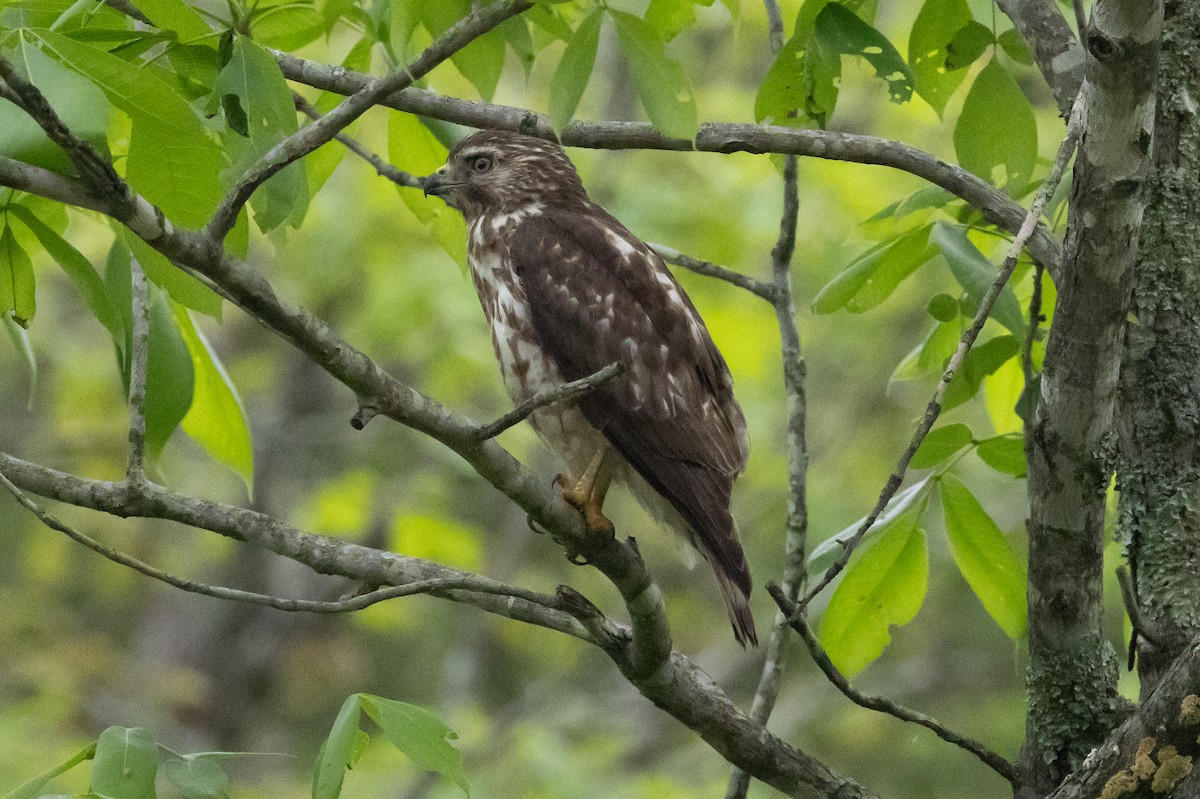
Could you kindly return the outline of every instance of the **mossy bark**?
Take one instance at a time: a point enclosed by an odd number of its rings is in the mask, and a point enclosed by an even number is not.
[[[1167,3],[1158,73],[1158,102],[1155,118],[1152,169],[1145,189],[1146,204],[1132,310],[1136,321],[1128,326],[1126,355],[1120,385],[1120,453],[1118,482],[1121,493],[1120,533],[1133,569],[1138,602],[1153,642],[1141,640],[1139,668],[1143,697],[1157,685],[1163,672],[1200,631],[1200,443],[1200,111],[1200,0],[1176,0]]]
[[[1075,165],[1069,220],[1053,327],[1048,342],[1039,402],[1029,443],[1029,663],[1026,682],[1031,705],[1020,763],[1029,796],[1043,796],[1072,771],[1121,719],[1121,702],[1116,694],[1116,656],[1101,634],[1101,599],[1105,501],[1116,446],[1113,425],[1117,383],[1143,207],[1140,190],[1147,174],[1154,112],[1155,64],[1161,25],[1161,6],[1132,0],[1098,0],[1084,37],[1086,49],[1083,130]]]

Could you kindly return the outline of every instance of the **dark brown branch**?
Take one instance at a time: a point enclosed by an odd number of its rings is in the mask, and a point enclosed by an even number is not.
[[[538,409],[559,402],[570,401],[591,392],[614,379],[626,370],[626,365],[622,362],[614,362],[588,376],[547,389],[542,390],[520,403],[512,410],[495,420],[478,428],[477,435],[480,440],[490,439],[521,422]]]
[[[969,737],[951,731],[935,719],[883,697],[864,694],[855,688],[832,662],[808,624],[804,614],[797,612],[797,607],[780,587],[774,583],[768,583],[767,590],[785,616],[791,620],[790,625],[801,637],[807,646],[814,661],[833,685],[845,696],[859,706],[892,716],[902,721],[917,724],[930,730],[941,739],[972,754],[1015,786],[1020,784],[1015,766],[982,744]]]
[[[477,10],[455,24],[440,36],[411,63],[383,77],[370,80],[318,121],[301,129],[273,147],[254,164],[247,169],[217,209],[206,229],[209,235],[218,242],[231,230],[241,209],[255,190],[280,170],[330,141],[342,130],[385,97],[407,87],[474,40],[506,20],[530,8],[532,4],[523,0],[503,0]]]
[[[1079,139],[1083,103],[1077,98],[1066,133],[1050,171],[1038,192],[993,282],[984,295],[972,324],[965,330],[936,387],[919,425],[880,494],[876,504],[853,535],[845,541],[840,555],[823,576],[806,594],[798,604],[798,613],[803,614],[811,600],[827,587],[846,566],[853,552],[894,496],[903,482],[909,463],[940,414],[944,396],[951,382],[980,333],[994,305],[1014,271],[1026,241],[1038,223],[1042,210],[1059,183]]]
[[[682,151],[780,153],[886,166],[914,174],[949,191],[980,210],[988,220],[1015,234],[1025,217],[1024,209],[997,189],[963,169],[940,160],[926,152],[895,141],[870,136],[774,126],[732,123],[702,123],[694,141],[668,138],[647,123],[571,121],[558,136],[548,117],[525,109],[480,102],[470,102],[411,87],[379,99],[380,104],[407,112],[477,128],[501,128],[558,141],[567,146],[607,149],[654,149]],[[368,75],[296,57],[279,51],[271,51],[287,79],[339,94],[353,94],[372,80]],[[1031,256],[1055,274],[1061,257],[1061,245],[1045,226],[1040,224],[1028,242]]]

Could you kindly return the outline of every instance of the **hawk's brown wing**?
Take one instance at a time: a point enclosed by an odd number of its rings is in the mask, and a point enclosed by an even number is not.
[[[509,256],[524,288],[539,343],[567,380],[582,378],[617,360],[629,367],[623,375],[578,401],[587,420],[599,429],[636,471],[682,515],[694,532],[697,544],[722,577],[748,597],[752,585],[730,511],[732,480],[746,463],[744,418],[733,397],[730,372],[691,302],[654,252],[609,215],[598,208],[590,214],[550,210],[522,220],[509,242]]]

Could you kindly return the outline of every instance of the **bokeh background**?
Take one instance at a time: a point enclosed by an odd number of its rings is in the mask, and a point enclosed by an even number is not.
[[[721,796],[729,767],[693,734],[638,696],[601,653],[571,639],[432,598],[403,598],[346,617],[290,614],[179,593],[103,560],[43,527],[5,494],[0,511],[0,793],[71,754],[108,725],[144,726],[177,751],[234,750],[275,753],[228,762],[236,797],[304,797],[315,753],[346,695],[365,691],[426,706],[457,730],[475,796],[539,799]],[[567,582],[618,616],[617,594],[592,570],[567,564],[559,547],[529,531],[522,513],[447,450],[385,419],[353,431],[354,397],[289,346],[229,305],[223,323],[199,319],[242,395],[255,441],[254,494],[179,432],[165,451],[155,478],[173,489],[265,511],[309,530],[428,558],[543,591]],[[808,373],[809,507],[814,545],[869,511],[923,409],[933,382],[889,383],[892,370],[933,326],[924,304],[954,283],[939,261],[921,269],[883,305],[865,314],[814,315],[808,306],[819,289],[872,242],[862,220],[922,186],[916,178],[887,169],[805,159],[800,163],[801,205],[794,277]],[[315,199],[301,229],[253,241],[250,260],[286,296],[304,304],[401,379],[478,420],[497,416],[509,408],[470,280],[430,237],[392,186],[361,161],[347,156]],[[127,413],[111,341],[56,266],[37,258],[39,316],[30,331],[39,369],[34,383],[16,349],[0,340],[0,450],[45,465],[105,480],[122,477]],[[764,278],[777,231],[782,184],[769,156],[571,150],[592,196],[645,239]],[[951,563],[935,514],[930,514],[931,577],[925,607],[856,683],[912,706],[1014,758],[1024,730],[1023,653],[989,618]],[[1006,796],[1007,784],[972,758],[921,729],[849,705],[794,645],[773,729],[844,773],[889,797]],[[780,578],[786,475],[778,336],[769,305],[731,286],[678,270],[731,366],[753,439],[750,466],[736,487],[736,511],[757,585]],[[263,552],[170,523],[117,519],[48,503],[53,512],[99,538],[179,575],[281,595],[332,599],[350,587]],[[753,694],[763,655],[736,647],[707,568],[687,569],[674,542],[618,490],[608,504],[620,534],[634,535],[664,591],[677,645],[746,705]],[[753,95],[771,61],[763,9],[745,0],[737,21],[718,2],[672,44],[696,85],[701,120],[753,121]],[[899,138],[952,160],[951,129],[921,99],[897,107],[866,67],[847,59],[833,129]],[[421,773],[385,743],[376,742],[347,779],[346,796],[447,797],[461,795],[452,783]],[[579,118],[644,119],[608,29]],[[1023,552],[1024,483],[982,468],[972,455],[955,468]],[[511,57],[496,101],[543,111],[561,44],[542,53],[528,75]],[[1029,68],[1021,83],[1039,113],[1041,156],[1052,155],[1061,127],[1041,78]],[[112,231],[96,219],[74,214],[68,237],[101,269]],[[501,441],[549,482],[558,466],[523,425],[503,434]],[[880,9],[876,23],[900,48],[919,4],[899,1]],[[385,112],[376,108],[350,130],[377,152],[386,152]],[[476,95],[449,63],[432,73],[430,88],[459,96]],[[949,414],[990,435],[989,414],[978,399]],[[764,641],[774,606],[760,589],[752,602]],[[61,792],[85,790],[84,772],[55,783]],[[334,61],[347,49],[335,36],[329,47]],[[946,112],[952,120],[964,99],[959,91]],[[789,29],[799,3],[784,2]],[[980,2],[977,20],[999,13]],[[750,796],[777,795],[756,783]]]

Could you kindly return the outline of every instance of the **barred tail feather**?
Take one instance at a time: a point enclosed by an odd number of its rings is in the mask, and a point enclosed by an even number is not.
[[[737,642],[744,648],[748,645],[758,646],[755,625],[748,602],[748,597],[730,578],[722,569],[719,563],[713,561],[714,570]]]

